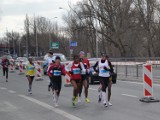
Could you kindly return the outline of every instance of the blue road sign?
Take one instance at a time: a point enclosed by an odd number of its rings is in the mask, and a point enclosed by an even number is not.
[[[70,44],[71,47],[76,47],[77,46],[77,42],[75,41],[71,41]]]

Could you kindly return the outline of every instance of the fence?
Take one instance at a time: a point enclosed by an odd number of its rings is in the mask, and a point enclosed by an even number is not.
[[[140,65],[116,65],[115,64],[114,69],[117,74],[117,78],[120,80],[124,80],[137,81],[142,82],[143,80],[143,64],[138,64]],[[153,67],[153,82],[156,83],[160,83],[160,74],[159,76],[160,72],[160,66],[159,64],[155,64],[151,67]]]

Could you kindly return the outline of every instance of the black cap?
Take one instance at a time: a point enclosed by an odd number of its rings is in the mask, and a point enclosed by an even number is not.
[[[57,59],[61,60],[62,59],[58,56],[57,55],[55,59],[57,60]]]
[[[49,54],[53,55],[53,52],[52,51],[48,51]]]
[[[77,54],[73,55],[73,58],[74,60],[78,58],[79,60],[79,55],[75,55]]]

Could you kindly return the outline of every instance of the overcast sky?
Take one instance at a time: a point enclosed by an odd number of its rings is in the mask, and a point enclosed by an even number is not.
[[[34,14],[37,16],[41,16],[52,19],[50,18],[59,17],[56,19],[55,20],[59,22],[57,23],[63,25],[62,16],[63,14],[68,13],[64,10],[60,10],[59,7],[62,7],[69,10],[68,2],[69,3],[74,4],[78,1],[82,1],[80,0],[0,0],[0,37],[3,37],[6,30],[11,31],[23,32],[24,21],[26,13],[30,16],[33,16]]]

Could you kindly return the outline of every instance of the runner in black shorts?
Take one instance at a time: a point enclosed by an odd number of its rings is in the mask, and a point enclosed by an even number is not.
[[[85,71],[83,63],[79,61],[79,57],[78,55],[74,55],[73,60],[74,58],[74,61],[68,64],[65,69],[67,69],[65,70],[71,74],[71,83],[73,87],[73,93],[72,104],[75,108],[76,103],[78,99],[78,95],[81,83],[81,71],[85,72],[86,70]]]
[[[82,50],[80,53],[80,61],[83,63],[84,67],[86,70],[85,72],[81,72],[81,84],[79,92],[79,97],[78,102],[81,102],[81,96],[83,85],[84,87],[85,101],[88,103],[90,103],[90,98],[89,100],[88,95],[89,81],[88,77],[89,79],[89,73],[88,75],[90,67],[89,61],[86,57],[85,59],[85,54]]]
[[[110,69],[109,64],[107,59],[106,61],[106,54],[104,53],[102,53],[102,57],[101,60],[97,61],[97,62],[93,67],[96,72],[97,69],[96,68],[98,67],[98,70],[100,82],[102,89],[101,87],[102,91],[102,98],[101,98],[103,101],[104,106],[107,107],[108,107],[108,102],[106,94],[106,89],[108,86],[110,74],[109,71],[110,73]]]
[[[55,64],[51,66],[50,67],[48,71],[48,74],[51,79],[51,83],[52,87],[54,90],[53,92],[55,92],[54,95],[54,101],[55,107],[58,107],[58,101],[61,89],[62,81],[62,77],[61,76],[65,74],[65,70],[63,65],[61,65],[60,60],[61,60],[59,56],[57,56],[55,60]]]
[[[3,68],[3,76],[7,75],[6,76],[6,82],[8,82],[8,70],[9,72],[8,68],[10,64],[9,59],[8,61],[6,54],[4,57],[3,55],[2,63],[1,64]]]

